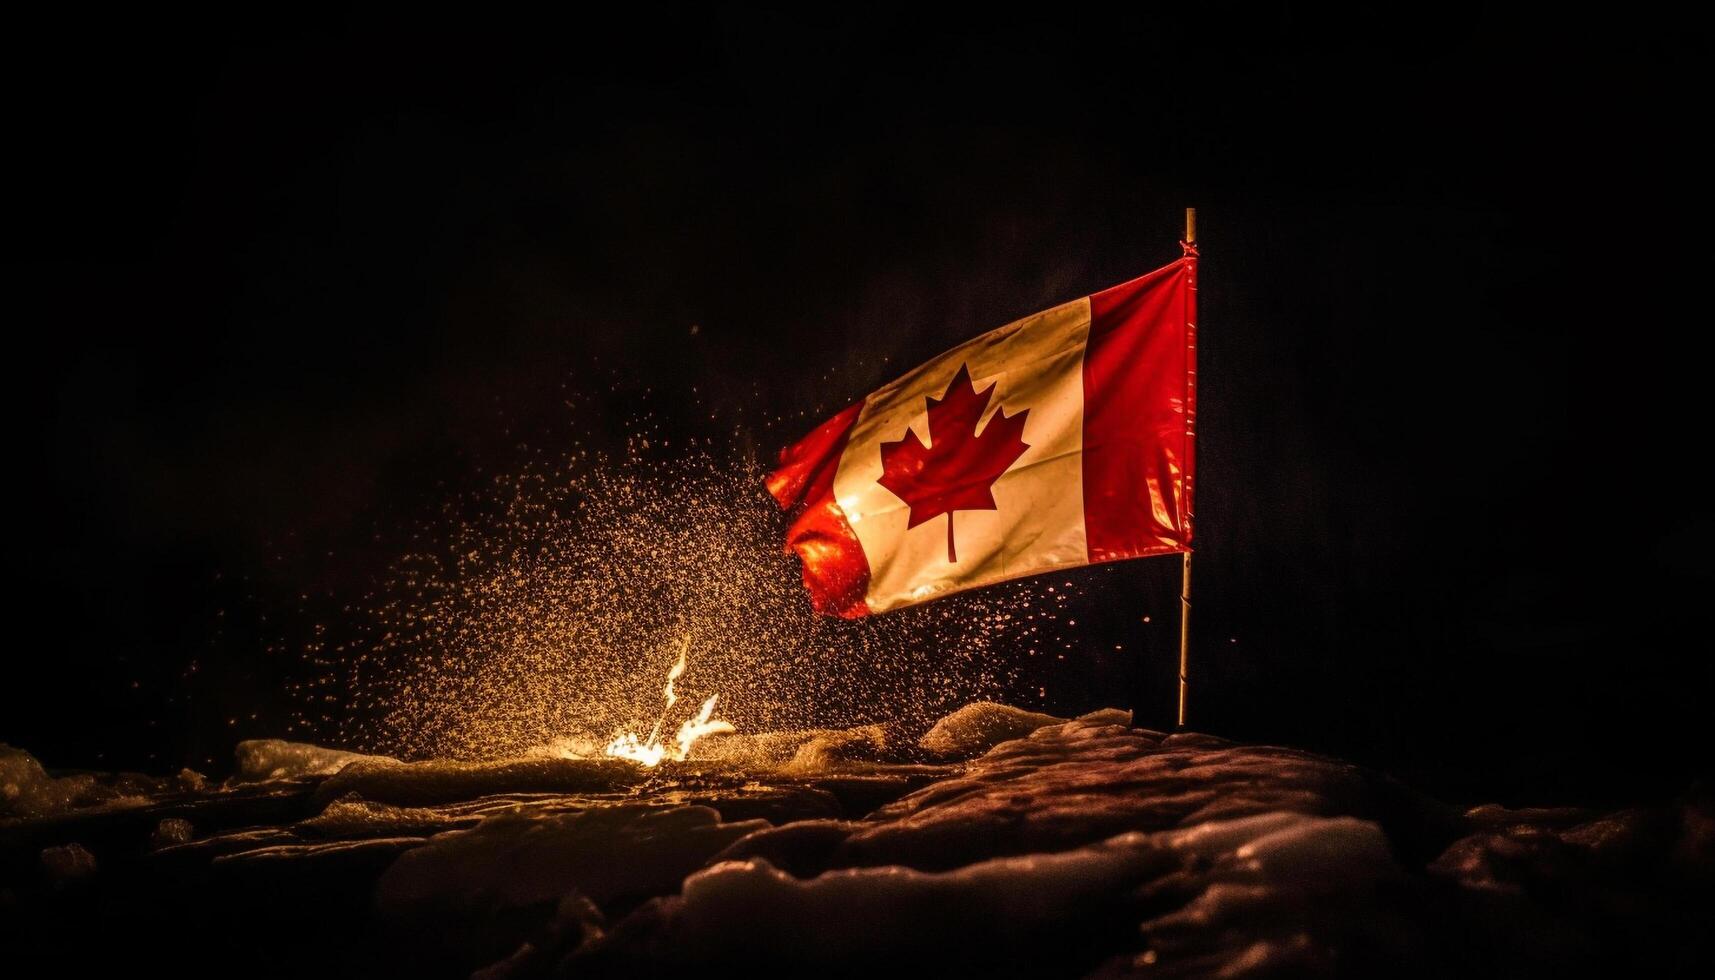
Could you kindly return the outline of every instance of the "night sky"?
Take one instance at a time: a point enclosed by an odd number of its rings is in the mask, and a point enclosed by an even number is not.
[[[56,765],[163,770],[228,758],[235,738],[282,734],[291,651],[270,651],[304,597],[361,593],[401,547],[395,533],[528,442],[552,447],[571,390],[585,431],[617,443],[644,387],[669,431],[706,435],[687,388],[750,419],[731,451],[764,457],[871,388],[976,332],[1137,275],[1176,258],[1183,206],[1196,205],[1202,238],[1197,602],[1193,728],[1338,752],[1454,797],[1554,802],[1677,792],[1704,771],[1712,512],[1702,479],[1709,366],[1701,292],[1710,259],[1706,107],[1692,103],[1696,38],[1670,24],[1527,19],[1444,5],[1400,20],[1318,14],[1287,4],[1218,6],[941,23],[866,6],[827,22],[745,12],[644,10],[633,22],[421,22],[382,16],[241,25],[157,16],[19,24],[9,74],[11,294],[12,537],[0,737]],[[1156,559],[1088,576],[1086,641],[1145,646],[1129,691],[1076,693],[1062,711],[1135,701],[1140,723],[1171,724],[1171,620],[1178,562]]]

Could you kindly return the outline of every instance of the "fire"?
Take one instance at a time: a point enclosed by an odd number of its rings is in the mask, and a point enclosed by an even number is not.
[[[703,736],[736,731],[729,722],[712,718],[719,694],[712,695],[704,701],[696,715],[682,724],[671,743],[661,743],[660,735],[663,724],[678,699],[674,684],[687,668],[690,639],[688,635],[681,643],[677,660],[669,670],[664,690],[665,706],[646,739],[633,732],[624,732],[615,737],[603,750],[605,755],[629,760],[646,767],[655,767],[665,760],[682,761],[688,757],[692,745]]]

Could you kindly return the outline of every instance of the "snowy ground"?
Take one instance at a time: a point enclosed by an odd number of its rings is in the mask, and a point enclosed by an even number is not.
[[[1133,729],[1114,711],[1067,722],[995,705],[971,705],[922,734],[883,728],[711,738],[691,761],[647,772],[622,761],[540,757],[492,763],[401,762],[279,742],[244,743],[235,780],[215,787],[195,776],[51,775],[25,753],[0,747],[0,916],[8,965],[41,962],[56,976],[100,968],[188,973],[530,977],[756,973],[797,975],[1262,976],[1287,975],[1710,975],[1715,949],[1707,933],[1715,887],[1715,806],[1707,796],[1618,812],[1451,808],[1365,769],[1295,750]]]

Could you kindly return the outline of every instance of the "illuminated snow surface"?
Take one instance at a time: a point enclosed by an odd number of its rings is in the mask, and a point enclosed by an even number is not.
[[[890,727],[709,737],[686,762],[649,770],[615,759],[567,758],[553,748],[511,762],[404,762],[276,741],[243,743],[236,779],[216,788],[196,778],[49,773],[24,752],[0,747],[0,904],[8,958],[50,955],[58,975],[100,967],[230,975],[479,976],[816,975],[1164,976],[1706,974],[1715,958],[1707,930],[1715,881],[1715,814],[1708,797],[1618,812],[1449,808],[1374,772],[1302,751],[1128,728],[1122,711],[1067,721],[989,703],[964,707],[925,731]]]

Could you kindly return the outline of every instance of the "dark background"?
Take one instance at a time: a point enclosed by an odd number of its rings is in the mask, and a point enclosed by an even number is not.
[[[612,436],[643,385],[750,408],[735,451],[769,454],[814,420],[961,338],[1171,261],[1185,204],[1200,208],[1203,261],[1195,728],[1325,749],[1388,768],[1444,795],[1546,801],[1674,793],[1703,770],[1711,511],[1702,471],[1709,367],[1700,302],[1710,255],[1705,111],[1690,98],[1707,37],[1669,23],[1549,20],[1437,5],[1414,16],[1325,14],[1287,4],[977,18],[953,25],[868,6],[827,22],[734,10],[642,9],[634,22],[432,22],[360,15],[314,24],[147,19],[19,23],[8,78],[9,235],[14,252],[7,411],[14,421],[9,648],[0,686],[0,737],[60,766],[209,767],[240,737],[281,734],[294,651],[275,639],[298,596],[360,593],[402,546],[389,535],[524,440],[550,441],[568,389],[582,398],[583,426]],[[1169,723],[1174,561],[1086,573],[1084,640],[1145,647],[1134,693],[1142,722]],[[669,399],[665,426],[699,432],[698,409]],[[1121,698],[1077,690],[1048,705],[1070,711]]]

